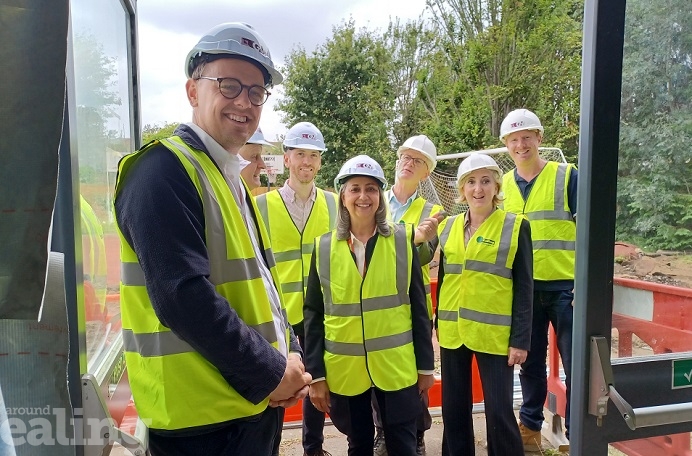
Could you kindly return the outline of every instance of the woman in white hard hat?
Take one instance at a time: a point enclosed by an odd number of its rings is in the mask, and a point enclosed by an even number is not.
[[[489,456],[523,454],[523,446],[513,409],[513,367],[525,361],[530,343],[532,307],[532,248],[529,222],[522,217],[499,209],[502,170],[492,158],[484,154],[472,154],[459,165],[457,181],[461,202],[468,204],[468,212],[443,220],[438,229],[441,250],[438,277],[437,333],[441,349],[443,437],[443,456],[473,455],[475,446],[472,413],[472,359],[476,359],[481,379],[485,405]]]
[[[240,174],[250,190],[260,187],[261,183],[260,178],[260,174],[263,169],[267,169],[262,157],[263,146],[272,146],[265,139],[260,127],[258,128],[253,135],[239,151],[240,167]]]
[[[350,455],[372,455],[374,438],[371,399],[373,392],[380,405],[388,452],[392,455],[412,456],[416,455],[416,418],[420,411],[419,395],[433,385],[434,359],[421,270],[413,239],[413,225],[387,223],[384,190],[387,184],[381,165],[369,157],[363,155],[347,160],[334,181],[339,193],[339,210],[336,230],[316,238],[309,276],[304,310],[306,339],[305,348],[306,369],[315,379],[310,387],[310,399],[317,409],[329,413],[335,426],[348,437]]]

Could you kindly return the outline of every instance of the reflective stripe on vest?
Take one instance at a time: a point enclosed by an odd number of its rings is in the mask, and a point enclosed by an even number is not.
[[[360,394],[374,385],[385,391],[396,391],[412,385],[418,380],[413,345],[411,314],[408,291],[410,286],[412,253],[411,243],[413,231],[411,225],[392,225],[393,234],[388,237],[378,235],[374,249],[366,270],[365,277],[361,277],[350,251],[347,241],[337,241],[336,232],[328,233],[320,237],[317,244],[316,259],[324,301],[325,347],[324,358],[328,383],[332,392],[349,396]]]
[[[140,418],[149,421],[149,428],[173,430],[214,424],[257,415],[267,407],[268,399],[254,405],[235,391],[217,369],[186,342],[179,338],[159,321],[150,302],[145,284],[145,276],[132,248],[119,232],[121,240],[121,304],[125,353],[131,387]],[[209,281],[214,284],[217,292],[230,303],[240,318],[276,348],[278,340],[274,324],[272,309],[261,275],[254,249],[247,231],[235,229],[245,225],[242,216],[228,185],[218,169],[206,154],[190,149],[177,136],[161,142],[180,161],[196,188],[204,207],[205,234],[210,270]],[[116,187],[116,197],[133,163],[149,150],[150,146],[121,160]],[[264,251],[275,284],[278,280],[271,250]],[[258,223],[258,234],[261,242],[268,246],[268,239],[262,223]],[[285,335],[286,342],[290,334],[287,329]]]
[[[521,219],[515,215],[497,209],[478,229],[469,240],[468,245],[464,247],[464,213],[444,221],[440,233],[440,245],[445,257],[445,273],[439,298],[438,333],[441,347],[452,349],[465,345],[475,351],[496,354],[505,354],[508,347],[511,322],[512,296],[512,265],[516,254],[518,235]],[[447,264],[458,265],[461,272],[447,273]]]
[[[426,219],[439,212],[444,210],[442,206],[430,203],[419,195],[411,204],[402,216],[400,221],[413,224],[415,228]],[[428,315],[431,320],[433,312],[432,307],[432,298],[430,280],[430,267],[429,263],[421,266],[426,296],[426,302],[428,311]],[[391,212],[388,207],[387,214],[391,221]],[[389,197],[385,199],[389,202]]]
[[[576,225],[569,208],[567,193],[570,174],[573,165],[548,161],[536,179],[525,201],[515,180],[514,169],[503,176],[504,209],[509,212],[525,215],[531,224],[534,264],[534,279],[543,281],[574,280],[575,249],[576,245]]]
[[[335,194],[317,188],[315,201],[302,232],[299,231],[292,219],[278,190],[271,191],[256,197],[256,202],[265,225],[269,234],[273,232],[272,247],[277,264],[277,268],[281,283],[281,289],[285,301],[290,324],[295,325],[303,321],[303,305],[311,259],[315,238],[332,230],[336,222],[337,206]]]

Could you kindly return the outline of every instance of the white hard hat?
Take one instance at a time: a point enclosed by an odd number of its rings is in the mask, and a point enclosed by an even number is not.
[[[517,109],[510,112],[504,119],[501,124],[500,131],[500,135],[499,139],[502,141],[510,134],[518,131],[529,130],[538,130],[542,136],[544,129],[538,117],[531,111],[527,109]]]
[[[251,162],[238,155],[239,161],[239,169],[240,171],[244,170],[247,166],[251,164]]]
[[[501,184],[502,171],[494,159],[488,155],[481,153],[472,153],[463,160],[459,166],[457,174],[457,187],[460,182],[472,172],[479,169],[488,169],[494,171],[496,174],[496,180]]]
[[[405,150],[411,149],[419,152],[424,155],[427,159],[429,167],[429,171],[431,172],[435,169],[437,162],[437,153],[436,148],[432,141],[425,135],[419,135],[408,138],[398,149],[397,154],[398,158]]]
[[[206,33],[187,55],[185,63],[185,70],[187,77],[191,77],[194,70],[200,62],[200,57],[214,55],[235,55],[243,57],[259,64],[265,71],[265,84],[270,85],[277,85],[283,81],[283,76],[276,70],[267,46],[262,38],[253,27],[247,24],[238,22],[230,22],[217,25]]]
[[[305,149],[322,151],[323,152],[327,150],[322,133],[315,125],[309,122],[299,122],[291,127],[286,134],[282,145],[287,148]]]
[[[260,130],[262,129],[258,127],[258,128],[248,141],[247,140],[246,144],[257,144],[265,146],[272,146],[272,144],[266,141],[262,131]]]
[[[360,155],[346,161],[340,170],[334,181],[334,187],[338,190],[345,182],[349,178],[355,176],[366,176],[374,178],[378,180],[382,189],[386,189],[387,183],[382,167],[373,159],[366,155]]]

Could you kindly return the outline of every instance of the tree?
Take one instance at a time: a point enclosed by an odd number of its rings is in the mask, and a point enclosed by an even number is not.
[[[166,122],[162,125],[156,124],[148,124],[143,127],[142,132],[142,144],[146,144],[156,139],[161,139],[169,137],[173,135],[173,133],[178,126],[180,122]]]
[[[422,18],[402,24],[397,17],[394,21],[390,21],[387,31],[383,35],[385,46],[392,60],[389,73],[387,77],[391,83],[394,99],[392,122],[388,129],[394,140],[394,146],[402,144],[407,138],[421,133],[424,124],[425,110],[419,95],[419,88],[429,72],[428,68],[431,64],[434,56],[436,40],[435,33]]]
[[[116,148],[119,144],[120,132],[108,130],[108,121],[114,118],[118,118],[117,109],[122,103],[117,90],[117,65],[116,58],[107,56],[102,45],[94,36],[87,34],[76,34],[74,40],[75,82],[75,99],[77,107],[78,133],[78,143],[80,150],[80,167],[85,171],[89,169],[99,176],[105,175],[107,159],[106,154],[107,148]]]
[[[286,78],[284,82],[284,98],[278,104],[278,109],[284,112],[282,119],[288,126],[300,121],[311,121],[322,131],[328,149],[323,155],[322,169],[315,180],[320,187],[331,187],[340,167],[347,159],[360,154],[367,154],[380,163],[388,174],[392,175],[395,159],[387,127],[393,120],[392,108],[394,103],[394,97],[387,75],[391,66],[391,58],[381,38],[366,30],[356,30],[353,20],[334,28],[332,38],[309,55],[303,48],[294,49],[286,58]]]
[[[428,0],[427,5],[432,14],[439,38],[439,55],[444,63],[435,66],[429,80],[430,86],[424,92],[426,106],[429,112],[438,113],[439,118],[434,118],[432,127],[453,146],[472,148],[496,145],[501,121],[510,110],[524,106],[535,111],[543,121],[550,143],[560,145],[566,149],[566,155],[576,156],[580,85],[582,2],[578,0],[555,2],[551,0],[527,0],[520,2],[505,0]]]
[[[655,2],[632,0],[628,5],[623,67],[619,174],[618,189],[617,237],[654,249],[692,250],[692,176],[689,171],[692,155],[689,144],[692,139],[692,31],[692,13],[686,5],[672,0],[662,0]]]

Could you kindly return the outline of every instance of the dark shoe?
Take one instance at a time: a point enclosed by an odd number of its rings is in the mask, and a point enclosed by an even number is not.
[[[421,456],[425,456],[426,454],[426,449],[424,437],[424,433],[420,431],[417,435],[417,439],[416,454]]]
[[[373,449],[373,456],[388,456],[387,450],[386,448],[384,432],[382,428],[377,427],[376,432]]]
[[[332,456],[331,453],[328,452],[322,449],[317,450],[312,452],[304,452],[304,456]]]

